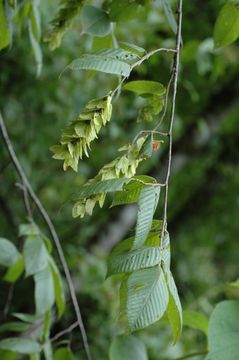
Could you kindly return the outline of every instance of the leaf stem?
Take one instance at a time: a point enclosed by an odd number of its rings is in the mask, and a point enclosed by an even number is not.
[[[0,111],[0,128],[3,139],[10,157],[15,168],[18,174],[21,179],[24,186],[38,209],[50,232],[53,240],[55,244],[59,257],[61,263],[65,274],[71,297],[77,320],[77,322],[81,332],[83,343],[86,355],[88,360],[92,360],[91,356],[86,333],[83,322],[74,286],[67,263],[65,257],[62,247],[54,226],[48,214],[38,198],[25,174],[25,173],[17,157],[9,137],[3,118]]]

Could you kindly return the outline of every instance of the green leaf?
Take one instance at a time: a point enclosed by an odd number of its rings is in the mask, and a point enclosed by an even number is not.
[[[53,306],[55,298],[54,293],[54,282],[52,273],[49,264],[46,268],[41,271],[37,272],[34,276],[35,286],[35,295],[36,313],[40,315],[45,313],[47,311]]]
[[[127,284],[127,313],[129,330],[133,331],[145,327],[159,320],[165,312],[167,308],[169,298],[166,280],[163,272],[158,266],[152,268],[136,271],[129,276]]]
[[[19,236],[26,236],[30,235],[34,236],[35,235],[39,235],[40,232],[38,226],[34,223],[29,223],[25,224],[21,224],[19,228]]]
[[[214,37],[215,47],[218,48],[226,46],[232,43],[239,38],[239,4],[237,3],[231,2],[227,2],[222,8],[216,21],[216,23],[214,29]]]
[[[198,330],[202,331],[206,336],[208,332],[208,319],[205,315],[195,311],[183,311],[183,325]]]
[[[0,343],[0,349],[3,350],[7,350],[15,352],[22,354],[31,354],[36,352],[40,352],[40,345],[35,341],[29,339],[23,338],[6,338],[8,339],[1,340]]]
[[[35,274],[40,271],[44,269],[47,265],[48,261],[48,257],[49,255],[45,245],[41,237],[39,236],[28,236],[24,243],[23,252],[24,260],[25,262],[26,276],[29,276]]]
[[[139,57],[142,57],[145,53],[146,55],[146,50],[141,47],[137,46],[137,45],[126,42],[120,42],[119,44],[121,48],[132,53],[133,53]]]
[[[127,178],[121,178],[119,179],[114,179],[99,181],[92,181],[90,184],[82,186],[78,192],[76,196],[76,200],[86,198],[92,195],[117,191],[122,189],[124,184],[128,182],[130,180]]]
[[[108,14],[104,11],[103,10],[93,6],[87,5],[82,9],[81,15],[82,29],[83,33],[86,33],[92,35],[100,36],[104,36],[108,34],[111,30],[111,25]]]
[[[141,192],[139,200],[139,205],[137,217],[136,231],[133,249],[138,248],[142,246],[148,235],[152,225],[153,217],[159,199],[160,191],[160,187],[150,186],[146,186]]]
[[[92,44],[91,48],[92,52],[96,52],[101,50],[104,49],[112,48],[113,46],[113,42],[111,33],[106,36],[102,37],[97,37],[95,36],[92,40]]]
[[[111,57],[103,56],[95,54],[83,54],[85,55],[81,55],[78,59],[76,59],[70,64],[67,66],[72,70],[93,70],[111,74],[115,74],[125,76],[129,76],[130,72],[131,69],[129,64],[123,61],[112,58]]]
[[[206,358],[206,360],[238,360],[239,339],[238,335],[239,331],[239,301],[230,300],[228,301],[224,301],[218,304],[213,311],[209,320],[208,337],[208,347],[209,353]]]
[[[4,4],[4,0],[0,0],[0,50],[8,46],[10,42],[10,32],[8,27],[7,18],[5,12]]]
[[[42,68],[42,55],[41,48],[39,42],[40,38],[39,33],[38,27],[37,19],[35,11],[31,10],[31,14],[30,19],[28,22],[29,37],[34,55],[37,67],[37,69],[36,73],[37,77],[40,75]],[[38,8],[36,7],[35,7],[36,9]]]
[[[174,14],[170,5],[169,0],[161,0],[162,2],[163,8],[169,24],[172,30],[176,35],[177,32],[177,25]]]
[[[64,347],[57,349],[57,350],[54,354],[54,360],[74,360],[74,358],[73,354],[69,348],[63,348]]]
[[[13,313],[12,315],[17,318],[25,322],[33,324],[31,323],[33,323],[40,318],[39,317],[39,316],[32,315],[28,314],[20,313]]]
[[[29,330],[29,324],[28,324],[21,322],[10,322],[0,325],[0,333],[7,332],[5,331],[20,332],[24,332],[28,330]]]
[[[124,251],[113,256],[110,256],[108,262],[108,276],[113,275],[119,273],[124,273],[131,272],[137,270],[154,266],[160,263],[161,252],[160,251],[160,247],[147,247],[145,246],[138,249],[128,252]]]
[[[13,283],[20,277],[24,270],[24,262],[23,257],[20,253],[19,256],[19,257],[15,264],[11,265],[8,269],[3,279],[8,282]]]
[[[169,293],[169,300],[167,309],[167,313],[168,319],[172,329],[174,341],[175,342],[179,340],[182,330],[182,309],[180,301],[175,283],[172,275],[170,271],[167,271],[166,276]]]
[[[44,315],[44,323],[42,328],[42,332],[41,339],[44,343],[48,341],[50,335],[50,331],[52,323],[52,314],[51,310],[49,311],[47,311]]]
[[[63,315],[65,308],[65,301],[64,290],[62,281],[60,273],[53,259],[51,257],[50,261],[50,265],[53,277],[54,283],[54,289],[56,305],[58,310],[58,318],[61,318],[62,314]]]
[[[125,335],[119,335],[121,336],[116,336],[113,340],[110,346],[109,353],[109,360],[123,360],[121,359],[128,360],[132,359],[143,360],[148,360],[148,358],[145,346],[143,342],[136,337],[132,335],[127,336]]]
[[[133,52],[132,52],[119,48],[114,49],[110,48],[106,49],[102,49],[96,53],[97,55],[106,56],[112,58],[119,59],[117,60],[129,61],[140,58]]]
[[[160,96],[164,95],[166,90],[164,86],[161,83],[153,81],[143,80],[139,80],[135,81],[132,81],[127,83],[123,86],[124,90],[126,90],[134,92],[139,95],[145,94],[149,94],[160,95]]]
[[[139,175],[141,176],[134,176],[128,183],[124,184],[123,189],[122,191],[116,191],[114,195],[113,201],[111,206],[113,207],[113,206],[129,204],[136,202],[138,202],[142,188],[146,186],[144,183],[150,184],[151,183],[156,183],[155,179],[149,176],[143,175]]]
[[[0,238],[0,265],[7,267],[8,267],[16,263],[19,258],[20,255],[17,249],[13,243],[8,240],[4,238]]]
[[[40,353],[35,353],[30,355],[30,360],[41,360],[40,357]]]
[[[17,354],[14,352],[8,351],[4,351],[0,350],[0,359],[7,360],[16,360],[17,358]]]

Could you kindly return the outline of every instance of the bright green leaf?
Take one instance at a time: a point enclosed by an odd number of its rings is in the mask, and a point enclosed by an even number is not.
[[[69,348],[63,348],[64,347],[57,349],[57,350],[54,354],[54,360],[74,360],[74,358],[73,354]]]
[[[8,26],[7,20],[4,7],[4,0],[0,0],[0,50],[8,46],[10,42],[10,32]]]
[[[155,81],[142,80],[138,80],[136,81],[132,81],[125,84],[123,88],[126,90],[134,92],[139,95],[145,94],[149,94],[160,95],[160,96],[164,95],[166,90],[164,86],[160,83]]]
[[[195,311],[183,311],[183,324],[184,326],[188,326],[194,329],[202,331],[206,336],[208,332],[208,319],[205,315]]]
[[[227,2],[222,8],[216,21],[216,22],[214,30],[214,37],[215,47],[218,48],[229,45],[237,39],[238,39],[239,35],[239,3]]]
[[[125,42],[120,42],[119,44],[121,48],[132,53],[133,53],[138,56],[141,57],[146,53],[146,50],[141,47],[137,46],[137,45]]]
[[[167,315],[172,329],[174,341],[175,342],[178,340],[181,334],[182,328],[182,309],[180,301],[175,283],[172,275],[170,271],[169,270],[166,274],[167,283],[169,292],[169,300],[167,310]]]
[[[54,289],[56,305],[58,310],[58,318],[59,318],[63,315],[65,308],[65,301],[64,290],[62,281],[60,273],[53,259],[51,257],[50,264],[54,282]]]
[[[12,283],[14,282],[20,277],[24,270],[24,262],[23,257],[20,253],[19,256],[19,257],[15,264],[11,265],[8,269],[3,279],[8,282]]]

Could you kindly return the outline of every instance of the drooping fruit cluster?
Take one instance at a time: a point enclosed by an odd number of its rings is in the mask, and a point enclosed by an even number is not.
[[[70,167],[77,172],[79,159],[82,159],[84,153],[88,158],[88,149],[90,149],[90,143],[97,138],[97,135],[102,127],[110,120],[112,112],[111,95],[107,95],[106,97],[90,100],[74,121],[62,131],[62,137],[61,135],[60,145],[51,146],[51,150],[54,154],[52,158],[64,161],[63,168],[65,170]]]
[[[124,177],[129,178],[133,177],[140,162],[146,158],[143,149],[147,136],[143,136],[138,139],[135,143],[127,145],[119,149],[119,151],[125,151],[124,155],[118,157],[109,163],[103,166],[99,172],[96,177],[88,181],[85,185],[88,185],[94,182],[100,181],[120,178]],[[73,207],[72,212],[73,217],[79,217],[83,218],[85,214],[92,215],[93,209],[98,201],[100,207],[102,207],[104,203],[106,195],[104,192],[100,194],[94,195],[86,198],[80,199],[75,203]]]

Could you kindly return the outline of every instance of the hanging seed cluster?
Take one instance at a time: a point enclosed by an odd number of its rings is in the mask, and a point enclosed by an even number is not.
[[[88,151],[90,147],[91,142],[96,139],[101,127],[106,125],[106,123],[110,120],[112,112],[112,105],[111,103],[112,97],[109,95],[102,98],[99,98],[89,101],[83,110],[74,121],[72,121],[70,125],[63,130],[60,142],[60,144],[51,147],[51,151],[54,153],[53,158],[59,160],[64,160],[63,169],[66,170],[70,166],[74,171],[78,171],[78,163],[84,154],[89,157]]]
[[[97,176],[93,179],[89,180],[86,184],[87,185],[96,181],[96,182],[113,179],[125,177],[130,178],[134,176],[137,168],[140,162],[145,159],[145,155],[141,152],[146,139],[146,137],[140,137],[135,143],[127,145],[119,149],[119,151],[123,151],[125,152],[123,156],[117,158],[111,162],[102,167]],[[102,207],[105,201],[106,193],[100,193],[102,194],[93,195],[87,198],[81,199],[76,202],[73,207],[72,212],[72,216],[76,217],[80,216],[82,218],[86,215],[84,214],[92,215],[93,210],[98,201],[100,207]]]

